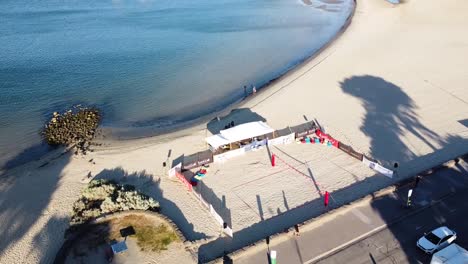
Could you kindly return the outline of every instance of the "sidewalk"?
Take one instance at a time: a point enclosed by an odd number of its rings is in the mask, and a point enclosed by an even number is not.
[[[362,239],[385,228],[390,225],[403,219],[448,196],[454,192],[468,188],[468,165],[466,161],[461,160],[451,168],[444,168],[423,177],[413,192],[412,198],[413,206],[409,209],[405,207],[407,199],[408,190],[414,186],[413,182],[400,186],[394,192],[390,189],[382,196],[358,201],[323,218],[300,227],[300,236],[294,236],[293,232],[289,232],[286,236],[280,236],[270,239],[269,250],[277,250],[277,263],[297,264],[302,263],[313,263]],[[268,245],[265,243],[248,249],[231,257],[234,263],[239,264],[268,263]]]

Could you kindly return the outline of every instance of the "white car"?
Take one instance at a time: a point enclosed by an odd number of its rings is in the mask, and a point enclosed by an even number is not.
[[[417,246],[421,249],[426,253],[431,254],[438,250],[446,247],[456,239],[456,234],[457,233],[445,226],[443,226],[433,230],[429,233],[425,233],[424,236],[420,238],[417,242]]]

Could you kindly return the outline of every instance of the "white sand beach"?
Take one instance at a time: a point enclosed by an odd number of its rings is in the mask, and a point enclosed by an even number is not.
[[[223,204],[226,208],[221,214],[229,220],[234,232],[234,239],[218,238],[220,230],[209,214],[180,183],[167,178],[167,168],[162,167],[163,162],[206,149],[205,137],[210,135],[206,123],[174,133],[158,137],[108,143],[85,156],[73,156],[70,152],[57,157],[59,152],[51,153],[40,160],[3,172],[0,183],[0,263],[51,263],[63,241],[73,203],[86,185],[88,173],[97,178],[112,178],[135,184],[143,192],[157,199],[161,203],[162,212],[174,221],[189,240],[198,240],[199,253],[203,259],[211,259],[224,250],[234,250],[290,225],[303,221],[325,211],[318,190],[331,192],[333,198],[332,205],[344,204],[385,186],[462,154],[468,152],[468,75],[466,69],[468,54],[468,15],[468,1],[407,1],[403,4],[393,5],[383,0],[358,0],[354,16],[348,28],[322,52],[255,95],[237,108],[249,109],[263,118],[272,128],[279,129],[317,119],[329,134],[391,168],[395,162],[399,163],[396,176],[392,179],[377,174],[355,159],[334,148],[309,144],[293,144],[271,147],[270,151],[296,168],[301,174],[290,169],[282,162],[271,168],[267,149],[263,149],[220,163],[212,164],[203,182],[213,198],[210,202]],[[313,180],[304,176],[312,174]]]

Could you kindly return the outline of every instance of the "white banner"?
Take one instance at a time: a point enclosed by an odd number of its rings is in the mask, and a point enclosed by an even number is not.
[[[220,215],[215,211],[211,204],[210,205],[210,212],[217,222],[222,226],[223,226],[224,222]]]
[[[254,141],[250,144],[243,146],[243,149],[246,151],[244,152],[254,151],[259,149],[267,144],[267,140],[265,138],[264,140],[258,141]]]
[[[394,171],[393,173],[393,171],[386,168],[375,162],[373,162],[369,160],[364,156],[362,162],[370,168],[392,179]]]
[[[229,227],[225,228],[223,230],[224,233],[232,238],[233,236],[233,232],[231,228]]]
[[[279,137],[273,139],[269,139],[268,141],[268,145],[273,145],[288,144],[292,143],[295,139],[295,133],[293,133],[288,135]]]
[[[182,163],[178,163],[178,164],[169,170],[168,173],[169,178],[173,178],[176,174],[176,171],[179,172],[181,171]]]
[[[228,151],[224,153],[217,155],[214,156],[214,162],[223,162],[230,158],[241,155],[245,153],[245,149],[244,148],[241,148],[229,151]]]

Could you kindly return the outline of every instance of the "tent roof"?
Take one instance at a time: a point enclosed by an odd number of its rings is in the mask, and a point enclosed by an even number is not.
[[[206,140],[212,147],[217,148],[220,146],[239,141],[267,134],[275,131],[265,123],[261,121],[256,121],[258,122],[253,122],[241,124],[229,129],[221,130],[219,134],[206,138]]]
[[[207,143],[212,146],[212,147],[216,149],[217,148],[221,146],[226,145],[230,143],[232,143],[231,142],[219,134],[217,134],[206,138]]]

